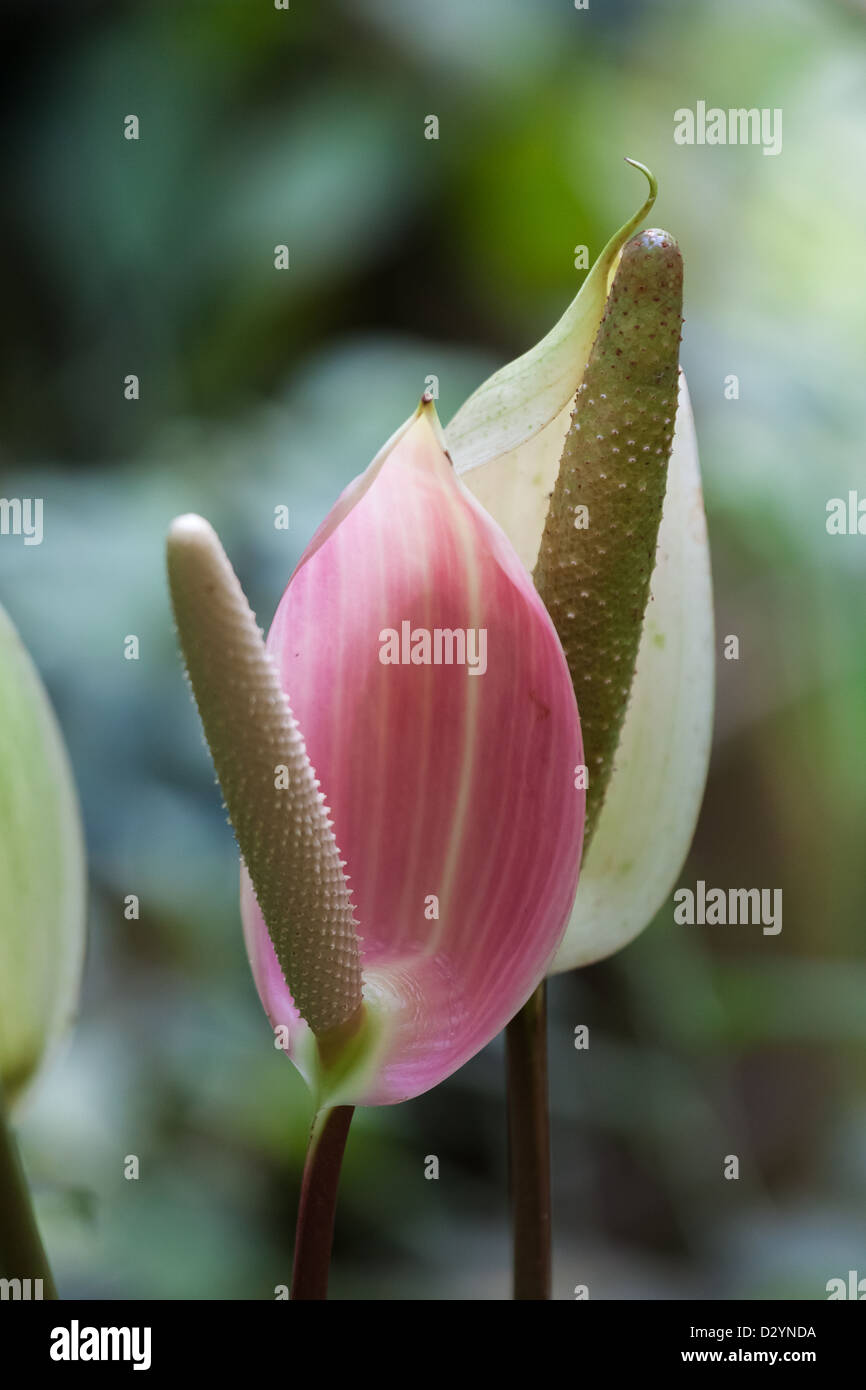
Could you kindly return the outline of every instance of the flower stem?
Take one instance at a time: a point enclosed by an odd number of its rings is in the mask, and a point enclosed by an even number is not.
[[[340,1170],[354,1107],[345,1105],[321,1110],[314,1118],[304,1169],[296,1230],[296,1237],[291,1300],[322,1300],[326,1298]]]
[[[45,1299],[57,1299],[57,1293],[35,1219],[17,1144],[8,1119],[3,1098],[0,1092],[0,1275],[9,1280],[41,1280],[41,1296]]]
[[[551,1297],[551,1215],[549,1118],[547,1062],[546,981],[542,981],[532,996],[507,1026],[506,1041],[510,1181],[513,1231],[513,1297],[517,1300],[545,1300]]]

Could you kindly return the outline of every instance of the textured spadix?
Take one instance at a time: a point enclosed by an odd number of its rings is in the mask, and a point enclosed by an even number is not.
[[[291,983],[296,1006],[314,1033],[320,1036],[349,1023],[362,1010],[360,959],[350,894],[324,797],[306,751],[303,738],[246,598],[212,527],[200,517],[189,514],[174,521],[168,539],[168,570],[173,607],[187,671],[238,844],[265,913],[281,972]]]
[[[376,1057],[338,1095],[338,1099],[388,1104],[418,1094],[449,1075],[500,1031],[548,970],[574,900],[585,800],[573,781],[582,750],[572,682],[551,620],[507,539],[455,477],[431,405],[427,401],[340,500],[307,549],[279,605],[267,642],[333,814],[336,838],[346,859],[362,938],[365,1009],[376,1024]],[[286,1027],[288,1051],[305,1067],[305,1029],[281,972],[250,884],[243,882],[242,903],[248,951],[261,997],[273,1024]]]
[[[694,424],[685,378],[680,372],[679,401],[661,525],[633,685],[606,798],[582,867],[580,884],[571,918],[553,965],[555,973],[588,964],[623,948],[649,923],[673,887],[691,842],[703,795],[711,744],[714,686],[714,630],[710,561]]]
[[[0,1084],[8,1100],[14,1100],[35,1074],[48,1049],[68,1025],[77,1003],[84,948],[85,916],[85,858],[77,799],[63,739],[39,676],[6,613],[0,607]]]
[[[533,575],[535,583],[560,635],[580,703],[585,752],[589,771],[586,836],[588,846],[606,792],[631,687],[655,554],[674,428],[682,305],[682,258],[674,239],[655,229],[632,238],[624,248],[577,395]]]
[[[646,925],[665,897],[688,852],[707,773],[712,722],[713,624],[710,566],[693,421],[681,373],[680,404],[650,595],[619,744],[608,763],[610,779],[584,859],[576,904],[554,966],[558,971],[599,958],[624,945]],[[572,412],[625,245],[651,204],[653,198],[608,244],[567,313],[547,338],[476,391],[448,427],[457,467],[465,483],[504,527],[528,570],[535,566],[572,419]],[[577,570],[584,562],[585,530],[562,528],[559,561]],[[546,400],[544,424],[526,402],[529,396]],[[550,339],[557,343],[557,366],[550,370]],[[583,715],[580,671],[575,667],[576,688]],[[613,683],[618,662],[601,678]]]

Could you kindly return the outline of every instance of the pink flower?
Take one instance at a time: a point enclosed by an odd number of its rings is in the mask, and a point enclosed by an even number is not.
[[[207,634],[186,599],[192,552],[218,543],[205,522],[181,518],[169,542],[173,595],[190,675],[246,865],[241,886],[244,930],[255,982],[278,1038],[324,1103],[388,1104],[418,1095],[451,1074],[496,1035],[535,989],[552,961],[574,902],[582,838],[585,793],[575,789],[575,769],[584,760],[572,683],[555,630],[529,576],[503,533],[455,476],[432,406],[426,401],[342,496],[304,554],[278,607],[266,646],[281,689],[286,756],[271,788],[257,788],[263,814],[280,818],[279,841],[236,804],[240,786],[249,800],[259,778],[238,754],[223,686],[209,715],[204,666],[219,662],[219,632]],[[273,689],[244,694],[234,676],[246,720],[264,709],[276,719]],[[205,582],[202,601],[219,607]],[[236,643],[232,671],[241,670]]]

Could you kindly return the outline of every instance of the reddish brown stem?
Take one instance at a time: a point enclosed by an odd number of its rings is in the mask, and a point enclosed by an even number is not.
[[[509,1153],[509,1165],[513,1234],[513,1297],[517,1300],[548,1300],[551,1295],[551,1209],[546,1000],[546,985],[544,980],[506,1028]]]
[[[337,1106],[318,1113],[313,1122],[304,1169],[297,1222],[291,1299],[296,1300],[326,1300],[338,1187],[343,1155],[354,1110],[354,1106]]]

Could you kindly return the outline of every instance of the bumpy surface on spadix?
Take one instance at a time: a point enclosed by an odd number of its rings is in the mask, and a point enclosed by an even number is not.
[[[38,674],[7,615],[0,608],[0,1084],[8,1100],[14,1100],[34,1076],[44,1055],[70,1022],[77,1003],[85,940],[85,857],[77,798],[62,736]]]
[[[586,836],[588,844],[607,788],[629,696],[654,561],[676,411],[678,360],[682,314],[682,259],[675,241],[666,233],[652,229],[630,240],[623,250],[604,313],[578,392],[533,576],[562,641],[578,697],[589,777]]]
[[[575,897],[585,797],[573,784],[582,749],[572,683],[552,623],[529,578],[503,534],[457,480],[443,444],[432,406],[427,402],[338,503],[309,546],[280,604],[267,640],[332,810],[337,838],[347,862],[362,936],[365,1009],[378,1025],[377,1056],[360,1084],[339,1099],[388,1104],[418,1094],[447,1077],[502,1029],[548,970]],[[303,1037],[253,895],[245,884],[242,898],[245,933],[256,982],[272,1023],[287,1028],[289,1053],[303,1065]],[[401,642],[404,622],[411,632],[486,633],[486,671],[472,675],[467,664],[415,660]],[[383,632],[397,633],[405,660],[382,662]]]
[[[184,516],[173,523],[168,542],[168,565],[172,600],[187,671],[237,841],[261,905],[282,975],[290,982],[297,1009],[318,1036],[347,1023],[362,1008],[360,957],[351,897],[327,807],[298,726],[244,594],[213,529],[199,516]]]
[[[714,629],[710,560],[694,423],[684,375],[680,373],[679,402],[658,544],[632,690],[606,796],[592,841],[586,852],[574,908],[552,970],[558,972],[589,964],[623,948],[649,923],[674,886],[692,840],[704,792],[712,738],[714,682]]]

